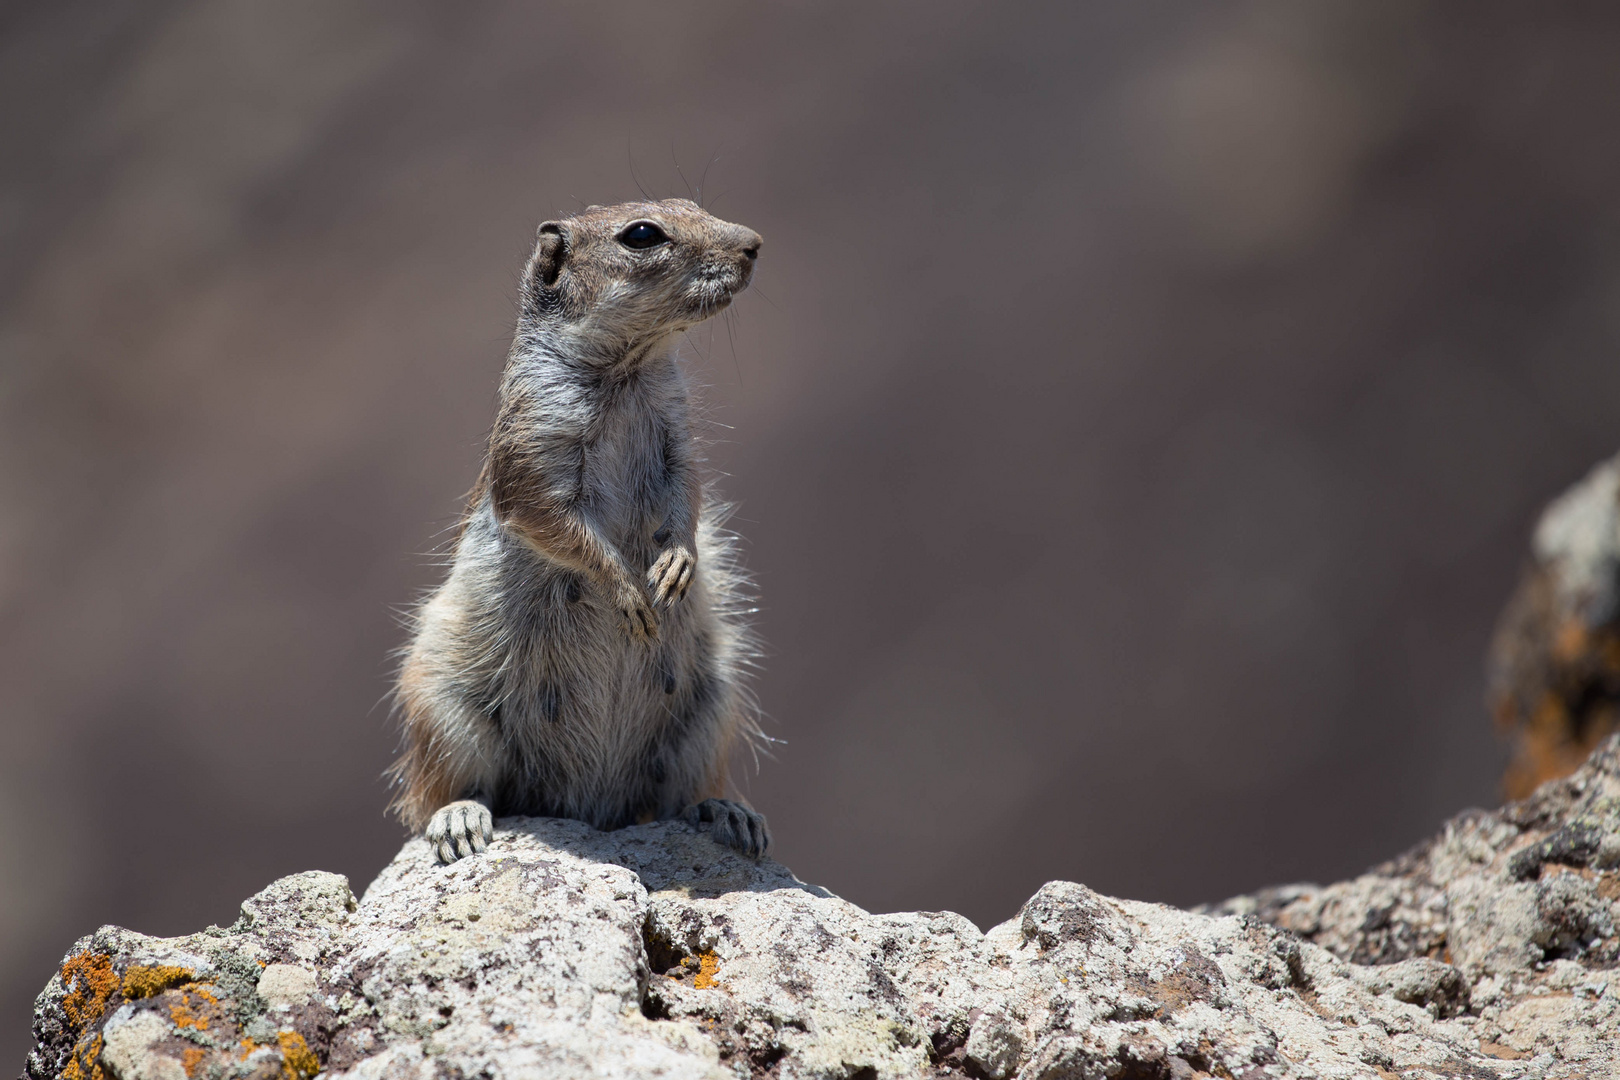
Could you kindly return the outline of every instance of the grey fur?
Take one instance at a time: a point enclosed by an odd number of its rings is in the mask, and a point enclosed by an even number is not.
[[[759,733],[741,678],[755,651],[745,621],[746,587],[720,508],[700,483],[687,382],[671,351],[674,335],[721,310],[747,285],[760,242],[757,233],[715,219],[685,199],[600,208],[544,225],[522,282],[522,305],[486,463],[460,531],[448,580],[419,608],[399,685],[406,748],[393,770],[403,788],[394,806],[406,824],[427,831],[445,861],[483,849],[492,813],[575,817],[603,829],[683,815],[709,825],[717,840],[756,856],[769,844],[762,816],[725,798],[726,763],[737,742]],[[654,224],[668,239],[645,250],[620,240],[640,221]]]

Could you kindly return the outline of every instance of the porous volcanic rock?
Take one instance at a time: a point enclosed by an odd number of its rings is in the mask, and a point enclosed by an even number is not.
[[[314,871],[281,879],[247,901],[235,925],[164,940],[109,926],[79,941],[38,1000],[27,1078],[378,1077],[812,1077],[845,1080],[937,1076],[1032,1080],[1308,1077],[1562,1078],[1616,1075],[1620,1052],[1616,927],[1620,872],[1620,741],[1610,740],[1576,773],[1501,811],[1463,814],[1430,843],[1352,882],[1276,889],[1198,912],[1101,896],[1074,882],[1048,883],[1010,920],[983,932],[955,913],[872,914],[796,878],[778,863],[740,859],[684,823],[661,823],[602,834],[571,820],[503,819],[488,853],[441,867],[422,840],[411,840],[357,902],[343,877]]]

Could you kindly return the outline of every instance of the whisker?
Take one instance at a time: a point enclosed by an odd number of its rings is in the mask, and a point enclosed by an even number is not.
[[[698,204],[703,207],[702,198],[702,193],[709,170],[718,159],[720,152],[720,147],[717,145],[704,169],[699,181],[698,188]]]
[[[633,156],[633,152],[630,139],[627,136],[627,158],[632,179],[641,195],[644,201],[652,201],[652,197],[640,181],[636,173]]]
[[[671,143],[671,157],[677,172],[686,188],[689,198],[693,197],[694,193],[690,183],[685,176],[678,161],[674,140],[672,138]]]
[[[774,308],[780,309],[770,297],[756,284],[750,286],[750,291],[757,294]]]
[[[736,371],[740,385],[745,385],[744,379],[737,353],[734,332],[735,311],[728,309],[724,321],[726,328]]]

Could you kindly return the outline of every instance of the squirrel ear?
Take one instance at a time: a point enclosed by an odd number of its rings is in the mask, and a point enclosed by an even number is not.
[[[539,225],[538,240],[533,259],[535,276],[546,287],[554,286],[560,274],[566,253],[566,242],[559,222],[549,221]]]

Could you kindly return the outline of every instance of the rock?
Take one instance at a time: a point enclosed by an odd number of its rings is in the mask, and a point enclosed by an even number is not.
[[[308,872],[276,882],[246,902],[235,925],[168,940],[107,927],[77,943],[37,1002],[28,1078],[164,1078],[676,1077],[861,1078],[964,1076],[997,1080],[1378,1077],[1562,1078],[1620,1075],[1616,918],[1620,874],[1607,856],[1620,834],[1620,741],[1610,740],[1580,771],[1497,813],[1464,813],[1432,841],[1352,882],[1275,889],[1197,912],[1110,898],[1068,881],[1046,884],[1012,919],[984,932],[954,913],[872,914],[798,879],[777,863],[742,859],[682,822],[599,833],[576,821],[503,819],[488,853],[440,867],[424,841],[412,839],[357,903],[340,876]]]
[[[1602,739],[1620,728],[1620,460],[1619,456],[1594,468],[1589,475],[1546,508],[1533,534],[1531,560],[1499,621],[1489,657],[1489,704],[1499,726],[1515,736],[1514,758],[1503,783],[1510,798],[1528,795],[1540,782],[1570,774]]]
[[[1465,975],[1454,966],[1426,957],[1414,957],[1404,961],[1363,969],[1356,973],[1362,984],[1375,993],[1389,993],[1398,1000],[1425,1007],[1437,1019],[1457,1015],[1466,1011],[1470,998],[1470,985]]]
[[[1436,1020],[1450,1015],[1471,1028],[1485,1056],[1531,1063],[1525,1076],[1620,1076],[1620,1009],[1615,1000],[1620,960],[1620,875],[1614,854],[1620,835],[1620,737],[1610,737],[1573,776],[1544,784],[1532,797],[1494,812],[1468,812],[1449,822],[1440,836],[1359,878],[1327,887],[1297,885],[1227,901],[1206,913],[1259,913],[1266,921],[1352,964],[1362,987],[1425,1007]],[[1492,1075],[1512,1075],[1498,1062]]]

